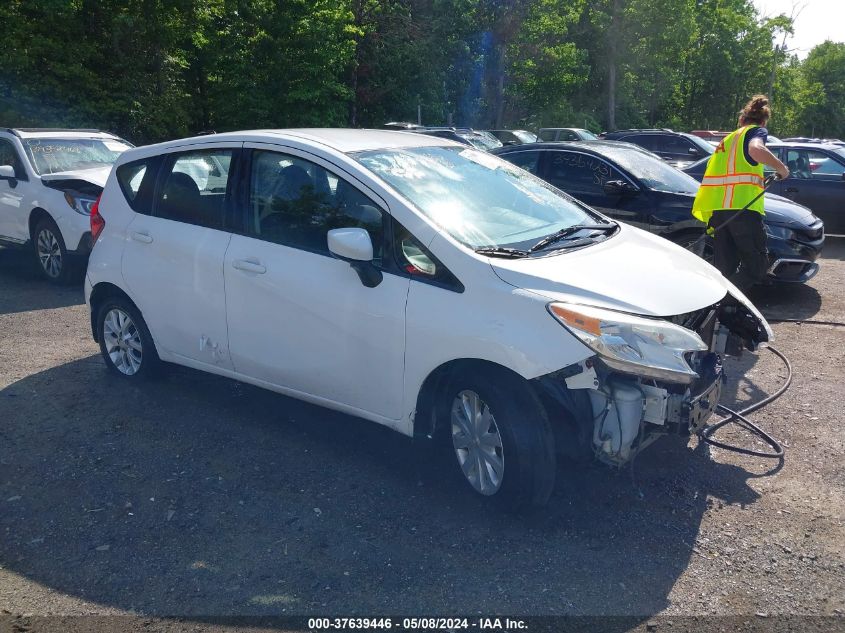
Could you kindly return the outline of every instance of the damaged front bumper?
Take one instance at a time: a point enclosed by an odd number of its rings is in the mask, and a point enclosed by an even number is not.
[[[650,444],[663,435],[689,436],[700,432],[718,407],[725,381],[722,359],[725,355],[739,356],[744,349],[756,349],[757,345],[770,339],[772,334],[766,322],[753,307],[746,309],[743,302],[728,296],[717,304],[694,312],[666,319],[697,334],[708,349],[688,352],[684,357],[695,379],[686,381],[685,376],[663,379],[641,373],[633,366],[627,371],[620,371],[597,355],[541,379],[540,383],[577,423],[581,454],[592,452],[599,460],[615,465],[623,465]]]

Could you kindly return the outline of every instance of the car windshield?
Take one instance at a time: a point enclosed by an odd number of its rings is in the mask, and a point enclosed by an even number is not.
[[[839,147],[837,148],[829,150],[834,154],[843,159],[845,159],[845,147]]]
[[[525,248],[558,231],[577,225],[609,221],[566,195],[530,174],[499,158],[471,148],[449,147],[420,147],[367,151],[356,154],[356,159],[403,195],[425,215],[456,240],[473,249],[491,247]]]
[[[524,143],[530,143],[537,142],[538,138],[535,134],[522,130],[514,130],[513,133],[518,139]]]
[[[699,183],[689,175],[673,167],[664,161],[648,153],[621,146],[616,147],[609,144],[602,148],[603,155],[617,164],[648,187],[655,190],[676,193],[696,193],[699,187]]]
[[[596,140],[599,138],[590,131],[585,129],[577,129],[583,141],[584,140]]]
[[[88,169],[111,165],[123,151],[130,149],[131,145],[117,139],[30,138],[23,141],[24,146],[36,173],[42,175],[70,171]]]

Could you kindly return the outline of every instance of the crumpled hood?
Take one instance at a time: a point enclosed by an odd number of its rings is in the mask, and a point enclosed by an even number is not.
[[[665,317],[683,314],[709,306],[721,300],[729,291],[742,302],[751,304],[742,294],[714,268],[694,254],[662,238],[622,223],[621,230],[606,241],[574,251],[560,251],[551,256],[519,259],[489,259],[494,271],[504,282],[555,300],[602,307],[641,315]]]
[[[812,211],[808,208],[781,196],[766,194],[764,204],[766,220],[778,224],[796,227],[807,227],[816,222],[818,218],[814,215]]]
[[[68,171],[42,175],[41,180],[46,183],[53,183],[64,180],[80,180],[89,182],[100,187],[104,187],[112,168],[110,164],[108,166],[77,170]]]

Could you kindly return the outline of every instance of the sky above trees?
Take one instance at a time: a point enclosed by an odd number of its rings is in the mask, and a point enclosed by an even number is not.
[[[805,58],[811,49],[827,40],[841,43],[845,41],[845,2],[841,0],[754,0],[754,4],[762,16],[769,17],[780,15],[795,16],[794,25],[795,33],[787,38],[787,46],[801,59]]]
[[[201,131],[304,126],[377,127],[388,121],[415,121],[419,110],[425,124],[525,128],[577,126],[599,131],[622,127],[733,128],[739,108],[754,92],[770,93],[775,110],[770,128],[777,135],[809,134],[845,138],[845,44],[822,43],[800,59],[783,45],[796,31],[788,17],[758,13],[753,0],[7,0],[0,4],[0,34],[5,58],[0,68],[0,124],[10,126],[85,126],[112,130],[139,144],[188,135]]]

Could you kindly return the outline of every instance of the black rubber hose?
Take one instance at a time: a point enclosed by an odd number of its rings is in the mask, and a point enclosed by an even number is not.
[[[790,362],[781,352],[770,346],[766,347],[784,362],[787,370],[787,376],[785,382],[777,391],[760,401],[740,411],[735,411],[723,405],[717,405],[717,411],[728,414],[728,416],[715,424],[706,427],[699,432],[699,436],[703,442],[730,451],[763,458],[784,459],[784,448],[777,440],[749,420],[745,416],[769,404],[786,392],[792,382],[792,367]],[[721,428],[732,422],[742,426],[752,434],[758,436],[772,448],[774,452],[766,452],[729,445],[712,439],[712,435]]]

